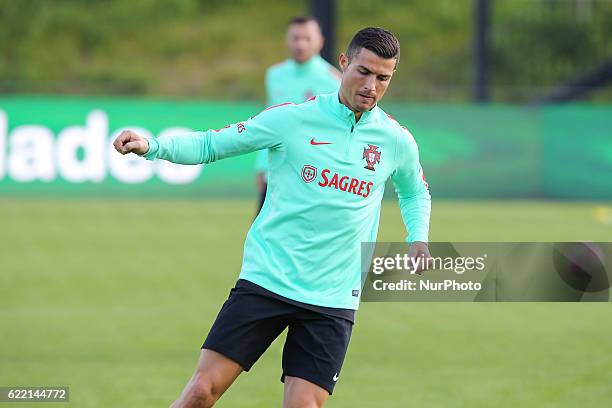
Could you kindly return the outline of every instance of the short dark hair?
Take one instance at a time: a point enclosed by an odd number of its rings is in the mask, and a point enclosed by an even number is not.
[[[320,24],[318,20],[313,16],[307,15],[303,15],[305,16],[297,16],[293,18],[288,22],[288,26],[290,26],[296,24],[304,24],[310,22],[315,22],[320,28]]]
[[[379,27],[369,27],[359,30],[352,39],[348,46],[346,54],[349,60],[349,61],[363,48],[373,52],[381,58],[390,59],[396,59],[396,67],[399,62],[400,56],[400,44],[398,39],[389,31]]]

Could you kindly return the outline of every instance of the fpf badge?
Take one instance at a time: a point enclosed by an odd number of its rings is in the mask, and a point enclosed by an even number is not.
[[[378,149],[379,147],[374,145],[368,144],[368,148],[364,148],[363,154],[363,158],[366,162],[366,166],[363,168],[373,171],[375,171],[374,165],[380,163],[381,153]]]

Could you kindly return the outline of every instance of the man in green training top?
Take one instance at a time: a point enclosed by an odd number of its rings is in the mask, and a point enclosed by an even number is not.
[[[266,71],[265,84],[267,105],[272,106],[286,102],[301,103],[315,95],[335,92],[339,89],[340,74],[338,70],[322,58],[319,54],[323,46],[324,39],[318,22],[314,17],[307,16],[293,18],[289,23],[286,36],[286,44],[292,57],[283,62],[272,66]],[[268,149],[262,149],[257,152],[255,167],[257,172],[257,186],[259,194],[259,201],[258,212],[260,211],[265,197],[267,185]]]
[[[411,134],[376,105],[385,92],[398,63],[400,54],[399,41],[389,32],[380,28],[365,28],[357,33],[340,59],[342,78],[339,92],[317,96],[299,105],[288,103],[269,108],[255,117],[222,129],[156,139],[146,139],[131,131],[123,131],[114,142],[115,149],[123,154],[134,152],[150,160],[161,159],[184,164],[210,163],[228,157],[263,149],[271,150],[267,198],[245,239],[242,268],[238,282],[223,306],[204,343],[196,371],[172,407],[211,407],[242,371],[248,371],[276,337],[288,327],[282,358],[282,380],[285,384],[283,407],[321,407],[331,393],[340,375],[360,298],[361,282],[360,244],[376,240],[385,181],[391,177],[396,189],[401,214],[409,234],[410,256],[430,257],[427,245],[431,204],[427,184],[424,179],[416,144]]]

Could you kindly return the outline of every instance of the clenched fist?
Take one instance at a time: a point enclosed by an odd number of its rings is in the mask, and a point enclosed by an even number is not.
[[[139,155],[143,155],[148,151],[149,147],[148,141],[143,137],[130,130],[125,130],[114,140],[113,145],[117,151],[123,155],[130,153],[135,153]]]

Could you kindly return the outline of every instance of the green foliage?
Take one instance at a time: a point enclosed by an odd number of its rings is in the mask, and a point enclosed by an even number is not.
[[[189,0],[172,1],[150,0],[123,1],[113,0],[82,2],[65,0],[52,2],[32,0],[21,1],[1,0],[0,36],[2,40],[0,76],[4,90],[26,92],[56,92],[110,94],[116,93],[174,96],[207,96],[213,98],[260,98],[265,66],[284,58],[283,38],[286,21],[296,12],[302,12],[298,3],[261,6],[257,3],[245,1],[217,2]]]
[[[612,36],[612,3],[608,0],[599,1],[587,0],[542,1],[538,2],[528,0],[496,1],[493,14],[492,47],[492,68],[495,82],[501,85],[517,84],[518,86],[499,88],[496,94],[502,98],[504,94],[517,99],[527,98],[546,91],[581,74],[587,73],[606,60],[612,58],[612,44],[608,41]]]
[[[294,15],[308,13],[309,0],[284,1],[210,0],[91,0],[0,0],[0,90],[7,92],[51,92],[89,94],[128,94],[158,96],[263,100],[263,78],[266,67],[285,58],[284,35],[287,21]],[[493,95],[499,101],[524,101],[595,66],[612,55],[612,2],[605,0],[569,0],[557,1],[492,1],[491,58]],[[470,99],[472,83],[472,0],[384,0],[338,0],[337,52],[342,50],[356,30],[365,26],[383,26],[395,32],[402,44],[402,61],[389,93],[389,98],[402,99],[466,101]],[[612,99],[606,92],[600,99]]]

